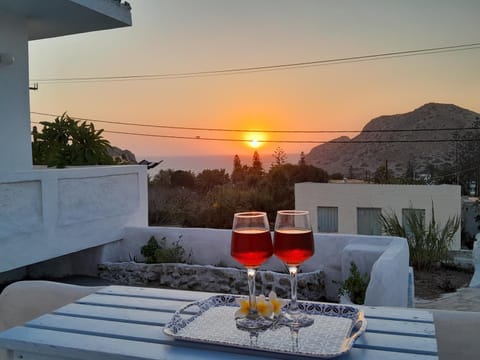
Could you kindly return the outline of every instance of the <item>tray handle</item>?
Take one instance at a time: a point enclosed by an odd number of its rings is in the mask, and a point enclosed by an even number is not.
[[[167,325],[167,328],[175,334],[194,320],[206,310],[202,305],[202,301],[197,301],[187,305],[180,309],[175,312],[171,320]],[[192,308],[197,308],[194,310],[188,310]]]
[[[216,295],[204,300],[199,300],[188,304],[175,312],[170,322],[165,325],[164,332],[175,334],[180,330],[186,326],[210,308],[217,306],[236,306],[236,296],[224,294],[222,295]]]
[[[348,339],[349,341],[353,341],[357,339],[364,331],[366,326],[366,319],[365,319],[363,311],[358,313],[358,317],[355,321],[352,327],[349,338]]]

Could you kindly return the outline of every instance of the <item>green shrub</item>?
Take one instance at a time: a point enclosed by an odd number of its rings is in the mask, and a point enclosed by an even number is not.
[[[151,236],[146,245],[142,246],[141,253],[144,257],[146,263],[185,263],[185,251],[181,245],[180,246],[180,241],[182,236],[180,235],[178,240],[170,247],[167,246],[166,241],[166,237],[162,237],[160,240],[160,245],[154,236]]]
[[[337,283],[340,285],[339,292],[339,296],[348,296],[353,303],[361,305],[364,304],[365,300],[366,291],[370,280],[370,276],[366,273],[362,275],[359,271],[358,268],[354,262],[351,262],[350,271],[350,276],[344,281]]]
[[[109,154],[110,145],[109,141],[102,137],[103,129],[97,131],[92,123],[81,122],[70,117],[66,113],[55,118],[53,122],[45,121],[39,122],[44,128],[39,132],[35,126],[32,132],[32,159],[34,165],[45,165],[52,167],[63,168],[70,165],[110,165],[115,163],[113,159]]]
[[[408,240],[410,259],[410,265],[417,270],[428,270],[437,264],[449,259],[448,251],[454,236],[460,225],[460,216],[450,217],[442,228],[435,220],[433,201],[432,204],[432,218],[429,224],[425,228],[424,218],[414,211],[408,213],[405,218],[406,223],[410,230],[409,232],[401,225],[395,213],[385,214],[380,215],[380,219],[384,232],[389,235],[403,237]]]

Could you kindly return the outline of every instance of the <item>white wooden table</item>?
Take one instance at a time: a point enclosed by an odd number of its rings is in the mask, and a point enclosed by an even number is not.
[[[10,329],[0,334],[0,348],[8,349],[9,359],[80,359],[84,360],[109,359],[206,359],[210,360],[223,359],[250,359],[281,358],[282,355],[173,340],[162,332],[164,324],[169,321],[175,311],[190,302],[211,296],[211,293],[118,286],[110,286],[48,314],[31,321],[22,326]],[[412,309],[363,307],[368,323],[367,331],[356,341],[353,349],[340,359],[403,360],[433,360],[438,359],[433,318],[430,312]]]

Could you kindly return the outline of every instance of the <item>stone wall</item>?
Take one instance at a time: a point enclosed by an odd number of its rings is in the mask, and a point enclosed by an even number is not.
[[[350,252],[349,258],[356,263],[361,273],[370,273],[370,280],[366,293],[366,305],[373,306],[398,306],[402,307],[408,305],[408,282],[409,276],[408,265],[409,257],[407,239],[387,236],[369,236],[363,235],[314,233],[315,249],[314,255],[299,267],[303,273],[315,272],[321,270],[324,275],[324,282],[326,298],[333,301],[338,299],[339,284],[346,279],[344,274],[349,274],[350,263],[346,269],[342,269],[342,261],[348,245],[368,245],[368,252],[358,251]],[[132,259],[141,260],[141,247],[147,243],[152,235],[157,239],[165,238],[168,246],[174,245],[178,242],[184,249],[186,254],[192,254],[188,259],[189,263],[203,266],[214,265],[218,266],[240,268],[241,264],[237,263],[231,256],[231,230],[223,229],[165,227],[126,227],[123,238],[117,251],[112,251],[109,245],[105,247],[105,255],[101,264],[107,261],[114,262],[128,261]],[[262,265],[260,269],[282,273],[285,272],[285,266],[279,258],[273,256]],[[372,256],[372,248],[379,258]]]
[[[103,263],[98,266],[99,277],[117,284],[166,287],[176,289],[237,294],[248,294],[246,270],[226,267],[163,263],[159,264],[150,264],[131,262],[122,262],[120,263]],[[267,295],[273,289],[279,297],[290,298],[290,280],[288,274],[269,271],[257,271],[256,278],[256,293]],[[298,274],[298,298],[314,301],[326,300],[325,287],[325,277],[323,271],[310,272]]]

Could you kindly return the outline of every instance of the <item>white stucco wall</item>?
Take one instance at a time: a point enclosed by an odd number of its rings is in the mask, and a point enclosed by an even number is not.
[[[28,36],[24,18],[16,17],[0,11],[0,54],[6,54],[14,57],[14,62],[10,65],[0,66],[0,172],[8,171],[27,170],[32,168],[29,103],[28,74]]]
[[[462,210],[463,224],[465,232],[474,239],[477,234],[480,234],[480,223],[475,220],[476,216],[480,215],[480,203],[478,197],[463,197],[462,202]]]
[[[148,217],[147,182],[147,166],[101,166],[60,169],[41,169],[0,175],[0,273],[115,241],[122,238],[125,226],[146,226]]]
[[[338,233],[357,234],[357,207],[376,208],[382,208],[383,213],[394,211],[401,222],[403,209],[407,209],[411,207],[417,209],[425,209],[425,222],[429,223],[432,217],[432,200],[435,208],[435,218],[438,224],[443,224],[451,217],[461,214],[461,191],[460,186],[454,185],[392,185],[370,184],[355,184],[305,183],[295,184],[295,208],[307,210],[311,213],[312,228],[318,232],[317,208],[320,206],[325,207],[338,207]],[[455,235],[451,250],[459,250],[461,246],[460,228]]]
[[[20,275],[25,272],[25,267],[31,264],[100,245],[120,239],[125,225],[146,225],[148,216],[146,167],[100,167],[33,170],[32,164],[29,94],[28,41],[85,32],[110,29],[131,25],[130,5],[123,1],[105,0],[73,0],[51,1],[25,0],[18,1],[0,0],[0,282],[6,271]]]
[[[314,233],[315,251],[314,256],[301,265],[300,269],[304,272],[323,270],[325,274],[325,289],[328,297],[332,300],[337,299],[339,282],[345,280],[350,274],[350,262],[354,261],[362,274],[369,273],[371,278],[366,295],[366,304],[374,306],[407,306],[408,300],[408,271],[409,255],[407,241],[402,238],[386,236],[367,236],[344,234],[326,234]],[[140,249],[152,235],[158,240],[165,236],[168,245],[178,242],[190,256],[189,261],[194,264],[242,267],[230,255],[231,230],[195,228],[153,227],[127,227],[122,241],[104,247],[103,259],[113,261],[128,261],[134,258],[141,259]],[[273,255],[261,268],[276,271],[286,271],[285,265]]]
[[[131,25],[131,19],[130,6],[122,2],[110,0],[82,0],[44,1],[24,0],[20,1],[0,0],[0,59],[8,59],[13,61],[0,61],[0,173],[32,170],[29,88],[28,41],[34,39],[40,39],[97,30],[102,30]]]

